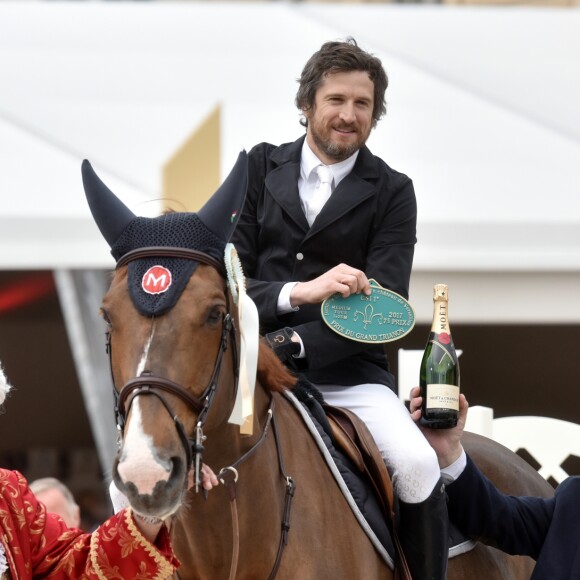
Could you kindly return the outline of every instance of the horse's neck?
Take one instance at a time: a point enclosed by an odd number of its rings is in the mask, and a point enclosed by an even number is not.
[[[207,432],[207,454],[204,458],[213,469],[223,466],[224,462],[234,463],[246,452],[259,442],[267,423],[272,394],[257,381],[255,389],[254,398],[253,431],[251,435],[241,434],[239,426],[227,422]],[[214,466],[210,461],[217,462]]]
[[[266,420],[270,406],[270,402],[273,394],[258,381],[256,382],[254,401],[254,432],[261,430]]]

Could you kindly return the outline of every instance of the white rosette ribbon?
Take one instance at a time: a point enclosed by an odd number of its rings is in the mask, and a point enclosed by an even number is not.
[[[233,244],[228,243],[225,249],[224,256],[227,275],[227,282],[235,304],[237,303],[240,334],[240,357],[239,380],[235,403],[230,417],[229,422],[240,426],[240,433],[244,435],[253,435],[254,394],[256,379],[259,342],[259,318],[257,309],[251,298],[247,295],[245,280],[240,260]]]

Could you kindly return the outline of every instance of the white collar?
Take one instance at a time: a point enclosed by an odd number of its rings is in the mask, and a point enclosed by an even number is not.
[[[321,164],[325,165],[316,155],[312,150],[305,139],[303,145],[301,155],[301,172],[305,180],[308,180],[315,168]],[[330,169],[334,179],[334,188],[338,185],[342,179],[348,175],[352,170],[358,156],[359,150],[358,150],[348,158],[340,162],[326,166]]]

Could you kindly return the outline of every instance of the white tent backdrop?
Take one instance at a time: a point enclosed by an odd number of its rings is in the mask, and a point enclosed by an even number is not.
[[[418,241],[411,293],[419,321],[431,318],[431,283],[448,281],[452,289],[454,322],[580,322],[580,119],[575,110],[580,99],[580,9],[549,9],[287,3],[213,3],[14,2],[0,2],[0,269],[95,269],[112,267],[112,259],[89,215],[81,188],[80,161],[88,157],[106,183],[140,215],[158,213],[162,166],[217,104],[222,110],[222,167],[225,175],[240,150],[261,141],[284,142],[295,139],[302,131],[293,101],[301,68],[309,56],[325,41],[351,35],[382,59],[390,78],[387,117],[379,123],[369,142],[372,151],[414,179],[419,205]],[[539,319],[537,297],[550,306]]]

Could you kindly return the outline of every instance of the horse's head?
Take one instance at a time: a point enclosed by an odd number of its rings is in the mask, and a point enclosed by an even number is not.
[[[117,267],[109,290],[103,300],[102,312],[108,327],[108,346],[117,403],[116,409],[121,445],[112,471],[116,485],[128,498],[133,508],[144,515],[165,517],[178,510],[187,487],[188,472],[192,462],[199,461],[204,437],[202,428],[224,422],[233,406],[238,368],[237,313],[231,291],[227,289],[224,251],[240,214],[246,190],[247,172],[246,154],[242,153],[229,177],[198,213],[170,213],[154,218],[136,217],[101,181],[86,160],[83,164],[83,180],[91,211],[117,262]]]

